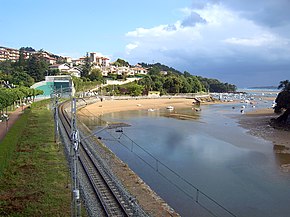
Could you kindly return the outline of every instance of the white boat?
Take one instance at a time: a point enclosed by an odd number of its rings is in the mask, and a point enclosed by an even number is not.
[[[175,108],[172,106],[168,106],[167,109],[169,110],[173,110]]]

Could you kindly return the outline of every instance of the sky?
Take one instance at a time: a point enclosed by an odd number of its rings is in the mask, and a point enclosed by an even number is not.
[[[108,0],[104,1],[90,0],[0,0],[0,46],[15,48],[30,46],[37,50],[42,49],[59,55],[77,58],[83,56],[88,52],[98,52],[114,61],[118,58],[124,59],[133,65],[139,62],[154,63],[160,62],[183,72],[186,71],[192,74],[212,78],[216,78],[222,81],[235,84],[239,87],[265,86],[272,85],[277,86],[281,80],[290,79],[290,0],[145,0]]]

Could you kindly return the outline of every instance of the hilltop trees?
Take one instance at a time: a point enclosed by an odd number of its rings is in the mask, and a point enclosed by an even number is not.
[[[162,90],[168,93],[194,93],[202,91],[217,92],[232,92],[236,91],[236,86],[232,84],[224,83],[216,79],[205,78],[200,76],[195,76],[186,71],[183,73],[173,68],[159,63],[154,64],[138,63],[143,67],[148,69],[148,74],[152,79],[154,81],[158,80],[162,82],[159,83],[159,88],[153,88],[153,90]]]
[[[278,87],[278,89],[282,89],[282,91],[289,91],[290,89],[290,84],[289,80],[283,80],[285,81],[280,81],[280,83]]]
[[[188,72],[181,73],[177,70],[159,63],[152,64],[138,63],[143,67],[148,69],[148,75],[142,75],[142,78],[136,83],[142,87],[142,94],[147,95],[149,91],[159,91],[161,95],[168,94],[191,93],[195,93],[204,91],[219,92],[232,92],[236,91],[236,86],[228,83],[223,83],[216,79],[210,79],[196,76],[192,75]],[[114,94],[131,94],[126,85],[120,86],[115,86],[114,90]],[[120,65],[127,64],[125,60],[118,59],[114,64]],[[106,87],[107,92],[112,92],[114,88],[110,87]],[[134,95],[140,92],[136,91]]]
[[[122,59],[118,58],[114,63],[111,63],[115,66],[122,67],[129,67],[130,65],[128,62]]]
[[[219,92],[217,93],[226,92],[232,92],[236,91],[237,87],[235,85],[227,83],[223,83],[216,79],[205,78],[200,76],[196,77],[199,79],[205,89],[204,90],[204,91],[213,92]]]
[[[192,75],[187,72],[182,73],[174,69],[164,65],[157,63],[153,65],[141,63],[142,66],[150,67],[149,70],[148,75],[144,76],[138,83],[144,87],[144,91],[145,95],[149,91],[159,91],[163,94],[169,93],[173,94],[180,93],[196,93],[202,91],[203,87],[201,83],[197,77]]]
[[[286,81],[281,81],[279,87],[278,85],[278,89],[282,89],[282,90],[278,95],[275,101],[276,103],[276,105],[274,109],[274,112],[278,114],[282,114],[277,118],[276,117],[275,122],[280,123],[287,123],[288,118],[290,114],[290,84],[288,80],[284,80]]]

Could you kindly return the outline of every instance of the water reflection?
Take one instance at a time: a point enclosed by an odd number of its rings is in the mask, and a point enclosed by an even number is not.
[[[108,121],[129,123],[132,127],[124,129],[124,133],[135,142],[148,151],[161,162],[181,175],[231,210],[238,216],[283,216],[290,211],[290,175],[281,171],[289,162],[289,153],[285,153],[285,148],[275,147],[277,153],[273,153],[273,148],[271,143],[247,134],[230,116],[235,115],[231,105],[202,106],[202,112],[196,112],[189,109],[181,109],[172,114],[190,115],[195,118],[184,120],[175,117],[171,118],[168,111],[162,109],[157,111],[134,111],[109,114],[102,116]],[[131,144],[124,136],[117,140],[127,145],[128,149],[124,149],[121,145],[115,145],[118,143],[108,141],[106,144],[164,199],[183,216],[208,216],[196,204],[180,191],[169,183],[130,152]],[[141,149],[134,148],[137,154],[145,158],[154,169],[156,165],[155,160],[145,155]],[[180,184],[181,188],[189,191],[188,187],[172,177],[175,183]],[[191,192],[192,197],[196,196],[195,192]],[[167,171],[159,169],[169,176]],[[109,137],[105,133],[104,138]]]
[[[274,145],[274,149],[273,147],[275,153],[277,164],[280,165],[281,171],[285,172],[286,173],[290,172],[290,150],[289,148],[282,145]]]

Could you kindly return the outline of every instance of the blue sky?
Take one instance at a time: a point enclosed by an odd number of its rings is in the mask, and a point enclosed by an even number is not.
[[[48,1],[40,0],[0,0],[1,9],[0,24],[0,46],[19,48],[23,46],[30,46],[38,50],[42,48],[53,53],[76,58],[82,56],[87,52],[99,52],[111,58],[112,61],[120,57],[134,64],[141,62],[153,63],[160,62],[173,67],[181,71],[187,71],[195,75],[217,78],[225,82],[233,83],[241,87],[268,85],[278,85],[279,81],[289,79],[290,71],[290,23],[290,0],[188,0],[148,0],[144,1],[128,0],[119,1],[115,0],[98,1],[92,0],[52,0]]]

